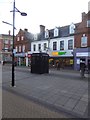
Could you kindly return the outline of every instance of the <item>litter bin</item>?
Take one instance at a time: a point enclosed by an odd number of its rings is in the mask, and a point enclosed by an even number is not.
[[[49,73],[49,55],[46,53],[35,53],[31,54],[31,73],[43,74],[44,73]]]

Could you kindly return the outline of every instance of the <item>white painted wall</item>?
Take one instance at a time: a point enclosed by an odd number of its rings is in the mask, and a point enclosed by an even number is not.
[[[68,37],[64,37],[60,38],[50,39],[49,46],[49,51],[52,52],[53,52],[53,42],[57,42],[57,50],[55,51],[61,51],[60,49],[60,41],[64,40],[64,50],[61,50],[64,51],[74,51],[72,50],[68,50],[68,40],[72,39],[73,41],[73,48],[74,50],[74,36],[70,36]],[[32,53],[36,52],[40,52],[38,50],[38,44],[41,44],[41,48],[42,52],[47,52],[43,50],[44,46],[42,45],[45,43],[47,43],[48,46],[48,40],[43,40],[41,41],[35,41],[31,43],[31,51]],[[34,43],[36,46],[36,51],[33,51],[33,47]]]

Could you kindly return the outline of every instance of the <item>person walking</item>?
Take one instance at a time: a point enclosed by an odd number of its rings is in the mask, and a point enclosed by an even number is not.
[[[60,70],[60,61],[58,61],[57,64],[57,70]]]
[[[85,71],[86,66],[84,62],[83,62],[81,63],[80,64],[80,68],[81,78],[84,78],[85,76],[84,77]]]

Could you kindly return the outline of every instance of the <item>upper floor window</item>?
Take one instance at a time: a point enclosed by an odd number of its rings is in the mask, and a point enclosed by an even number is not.
[[[73,40],[68,40],[68,49],[71,50],[73,49]]]
[[[21,46],[19,46],[19,52],[21,52]]]
[[[75,25],[72,23],[69,28],[69,33],[72,34],[75,32]]]
[[[60,50],[64,50],[64,41],[60,41]]]
[[[48,28],[45,32],[45,38],[48,38],[49,37],[49,33]]]
[[[24,36],[21,36],[21,40],[24,40]]]
[[[36,51],[36,45],[33,45],[33,51]]]
[[[44,49],[45,51],[47,47],[47,43],[44,43]]]
[[[53,50],[57,50],[57,42],[53,42]]]
[[[17,40],[18,42],[20,39],[18,35]]]
[[[16,52],[18,52],[18,47],[16,45]]]
[[[8,44],[9,41],[7,40],[5,40],[5,44]]]
[[[58,36],[58,32],[59,32],[58,28],[55,28],[54,31],[54,37],[57,37]]]
[[[41,48],[41,44],[38,44],[38,49],[40,52]]]
[[[84,33],[83,36],[81,38],[81,47],[87,47],[87,35],[86,37]]]
[[[87,27],[90,27],[90,20],[88,20],[87,23]]]
[[[25,52],[25,45],[22,46],[22,51]]]
[[[11,46],[13,43],[12,39],[10,42]]]

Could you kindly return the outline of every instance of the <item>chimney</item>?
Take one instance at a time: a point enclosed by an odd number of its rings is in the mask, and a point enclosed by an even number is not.
[[[28,32],[28,29],[25,28],[24,31]]]
[[[44,32],[45,30],[45,26],[44,25],[40,25],[40,33]]]
[[[82,14],[82,22],[85,18],[86,14],[84,11]]]

